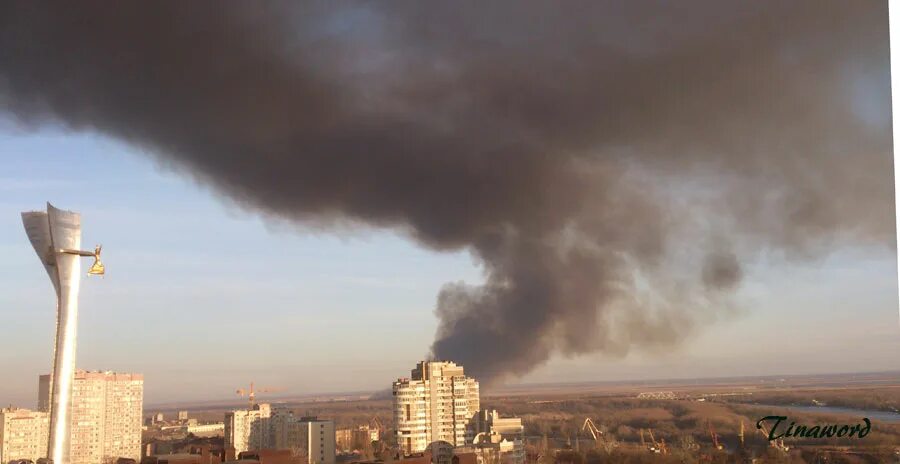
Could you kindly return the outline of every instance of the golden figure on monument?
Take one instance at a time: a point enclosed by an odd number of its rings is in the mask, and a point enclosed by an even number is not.
[[[105,273],[105,267],[100,260],[100,256],[102,248],[102,245],[96,245],[94,252],[69,249],[60,249],[59,252],[62,253],[94,258],[94,261],[88,271],[87,275],[98,275],[103,276]]]
[[[102,245],[96,245],[93,256],[94,257],[94,261],[88,271],[88,275],[101,275],[101,276],[105,274],[105,268],[100,259],[100,254],[102,249]]]

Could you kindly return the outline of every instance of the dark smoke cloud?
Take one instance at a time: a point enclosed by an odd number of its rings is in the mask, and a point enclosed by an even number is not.
[[[889,245],[894,232],[890,146],[887,5],[881,1],[713,1],[683,2],[465,2],[309,3],[178,2],[100,3],[3,2],[0,8],[0,105],[23,125],[61,124],[73,130],[97,131],[136,144],[246,207],[306,225],[326,226],[349,223],[397,229],[433,250],[469,249],[485,269],[484,285],[447,284],[439,294],[436,311],[440,319],[432,356],[459,361],[484,381],[525,373],[554,354],[571,355],[601,351],[613,354],[674,344],[733,305],[729,297],[740,284],[743,262],[763,254],[813,258],[842,245]]]

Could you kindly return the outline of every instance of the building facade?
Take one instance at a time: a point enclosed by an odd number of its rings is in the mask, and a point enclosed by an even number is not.
[[[272,410],[269,404],[257,404],[253,409],[245,410],[234,410],[225,414],[224,436],[226,449],[232,448],[236,456],[239,452],[272,448],[271,435],[271,424]]]
[[[196,435],[213,436],[223,434],[225,427],[224,423],[216,423],[202,424],[196,423],[198,424],[189,424],[184,427],[186,432]]]
[[[334,422],[330,420],[318,419],[317,417],[295,416],[288,410],[277,410],[273,416],[273,422],[272,426],[273,440],[276,449],[291,449],[296,456],[305,457],[305,461],[309,464],[335,464],[336,446]]]
[[[336,446],[342,451],[364,450],[371,445],[371,443],[380,439],[378,428],[373,428],[367,425],[352,428],[340,429],[335,431],[336,442]]]
[[[225,449],[233,449],[234,456],[244,452],[252,452],[264,450],[290,450],[294,456],[301,457],[309,464],[335,464],[335,430],[333,421],[304,416],[296,416],[289,409],[272,409],[269,404],[259,404],[248,410],[237,410],[227,413],[225,417]]]
[[[477,381],[465,376],[463,366],[459,366],[452,362],[436,361],[421,361],[413,371],[410,378],[401,378],[393,383],[393,413],[398,447],[404,455],[409,455],[430,449],[435,462],[442,462],[452,457],[452,448],[471,443],[472,437],[468,424],[480,407],[479,386]]]
[[[69,464],[100,464],[119,458],[141,460],[141,443],[143,396],[143,376],[139,374],[119,373],[107,371],[92,371],[76,370],[73,380],[70,437]],[[49,391],[50,375],[44,375],[40,377],[39,393],[43,395]],[[39,408],[45,408],[50,402],[43,396],[38,400]]]
[[[490,456],[489,462],[508,464],[525,464],[524,429],[521,418],[501,418],[497,410],[482,410],[475,415],[469,425],[470,432],[473,437],[473,445],[479,457],[479,461],[483,461],[486,456]]]
[[[15,408],[2,408],[0,412],[0,463],[7,463],[14,460],[30,460],[35,462],[39,459],[47,456],[49,437],[49,413]]]

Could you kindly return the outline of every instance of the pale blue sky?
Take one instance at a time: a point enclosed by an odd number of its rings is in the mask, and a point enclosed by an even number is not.
[[[437,323],[432,311],[439,287],[449,281],[480,282],[481,272],[466,252],[436,255],[388,231],[366,230],[339,233],[304,231],[283,223],[271,224],[259,216],[239,209],[186,176],[161,166],[136,149],[97,135],[66,133],[52,129],[28,133],[8,126],[0,130],[0,253],[0,373],[0,403],[34,407],[38,375],[50,370],[55,305],[51,286],[23,232],[19,212],[43,208],[45,201],[83,213],[84,247],[102,242],[108,277],[83,281],[77,358],[79,367],[145,373],[146,402],[231,398],[235,388],[251,382],[282,386],[295,394],[386,388],[427,353]],[[678,349],[664,354],[635,353],[622,360],[598,355],[555,360],[520,381],[528,382],[642,379],[674,377],[858,371],[900,369],[896,268],[893,253],[883,249],[851,249],[814,263],[752,262],[738,298],[744,308],[739,314],[721,318]]]

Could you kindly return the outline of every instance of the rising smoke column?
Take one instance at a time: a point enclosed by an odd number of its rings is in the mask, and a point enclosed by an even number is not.
[[[484,285],[447,284],[437,297],[438,332],[431,350],[434,357],[456,360],[484,381],[524,373],[558,353],[565,355],[670,346],[733,306],[730,296],[741,283],[742,263],[763,253],[805,258],[820,256],[841,245],[889,245],[894,237],[890,146],[887,6],[883,1],[770,1],[618,2],[517,2],[265,4],[178,2],[109,5],[89,2],[74,8],[35,2],[4,2],[0,8],[0,106],[27,128],[59,123],[72,130],[100,132],[141,146],[164,163],[188,173],[248,209],[318,227],[353,225],[392,228],[437,251],[468,249],[484,268]]]

